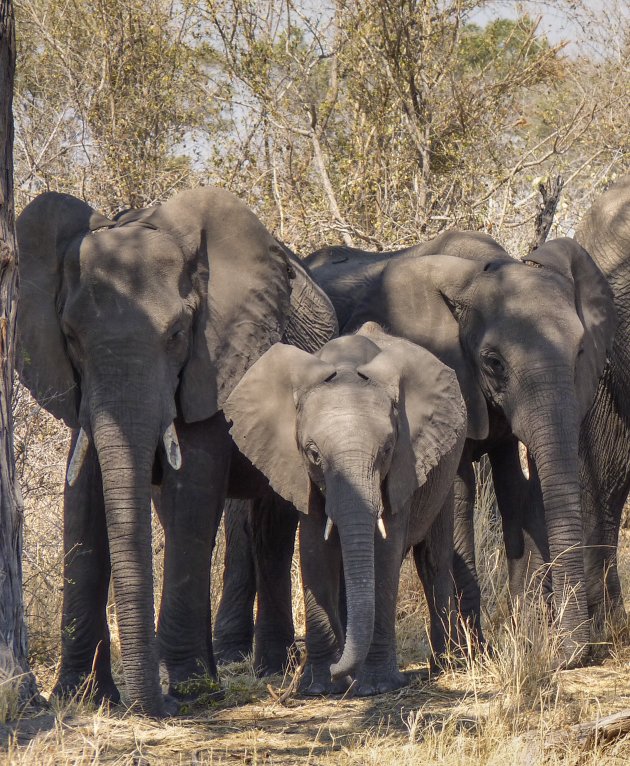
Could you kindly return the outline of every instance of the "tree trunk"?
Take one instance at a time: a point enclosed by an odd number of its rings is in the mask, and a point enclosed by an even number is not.
[[[24,621],[22,587],[22,504],[16,477],[13,447],[13,428],[11,407],[13,382],[15,323],[17,292],[17,257],[14,224],[13,179],[13,132],[12,103],[15,62],[15,39],[12,0],[0,0],[0,673],[5,677],[19,677],[20,695],[25,702],[36,693],[35,681],[28,667],[26,626]]]

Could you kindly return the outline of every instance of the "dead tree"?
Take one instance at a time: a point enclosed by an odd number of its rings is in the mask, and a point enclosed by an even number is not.
[[[0,0],[0,681],[6,683],[15,678],[23,700],[30,699],[36,693],[35,682],[28,665],[26,628],[24,620],[22,585],[22,502],[17,482],[13,449],[13,427],[11,407],[15,350],[15,324],[18,289],[17,255],[14,222],[13,179],[13,129],[12,106],[16,47],[12,0]]]
[[[530,245],[529,250],[530,254],[539,247],[544,244],[549,234],[562,190],[564,185],[564,180],[558,175],[555,179],[540,183],[538,188],[543,200],[539,204],[536,218],[535,231],[534,237]]]

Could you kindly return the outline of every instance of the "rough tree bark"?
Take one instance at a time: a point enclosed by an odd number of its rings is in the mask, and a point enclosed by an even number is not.
[[[13,448],[13,427],[11,405],[13,384],[15,323],[17,295],[17,258],[14,223],[13,180],[13,129],[12,106],[15,59],[15,37],[12,0],[0,0],[0,681],[16,678],[22,699],[27,700],[36,694],[35,680],[29,670],[27,652],[27,637],[23,611],[22,580],[22,503],[16,476]]]
[[[557,176],[555,179],[540,183],[538,188],[543,200],[539,204],[536,219],[534,237],[529,248],[529,254],[545,243],[550,231],[561,193],[564,185],[564,181],[561,176]]]

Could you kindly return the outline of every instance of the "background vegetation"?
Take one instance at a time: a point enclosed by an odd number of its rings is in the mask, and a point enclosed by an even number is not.
[[[15,101],[15,183],[17,211],[42,190],[66,191],[84,198],[107,214],[164,200],[181,188],[210,183],[226,186],[246,201],[273,232],[301,254],[337,241],[373,249],[404,247],[454,226],[488,231],[517,255],[524,255],[532,238],[539,178],[561,173],[566,182],[554,234],[569,234],[594,197],[616,176],[628,171],[630,12],[626,0],[533,2],[459,0],[18,0],[16,6],[19,53]],[[41,737],[32,732],[9,746],[9,763],[296,763],[383,763],[383,745],[397,763],[503,763],[507,758],[556,763],[626,763],[628,752],[591,743],[544,748],[550,732],[618,707],[630,707],[630,685],[618,629],[603,638],[614,653],[600,689],[598,669],[564,677],[550,670],[550,637],[537,622],[504,623],[504,567],[487,487],[483,484],[478,519],[487,626],[499,650],[492,660],[449,675],[433,692],[417,685],[392,703],[278,704],[244,664],[228,671],[228,700],[220,710],[198,712],[199,728],[185,722],[161,725],[115,719],[76,704],[54,709]],[[16,451],[25,503],[25,593],[32,663],[44,693],[49,689],[59,655],[62,557],[61,506],[68,434],[18,387],[15,401]],[[401,657],[412,667],[423,655],[424,615],[413,570],[405,564],[398,617]],[[155,584],[160,582],[162,535],[155,526]],[[215,597],[220,593],[221,554],[215,555]],[[10,710],[0,688],[0,719]],[[289,746],[289,734],[300,729],[303,740]],[[230,712],[230,704],[251,700],[251,706]],[[299,634],[301,608],[296,596]]]

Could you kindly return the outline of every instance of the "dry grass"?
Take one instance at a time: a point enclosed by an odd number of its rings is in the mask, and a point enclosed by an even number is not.
[[[476,529],[486,633],[495,650],[427,685],[416,678],[401,692],[370,699],[303,700],[291,697],[280,703],[263,682],[254,677],[250,663],[233,664],[221,672],[227,696],[223,702],[187,711],[185,715],[163,722],[147,721],[128,710],[97,708],[83,697],[36,712],[24,710],[16,720],[15,687],[2,681],[3,662],[0,657],[0,724],[0,741],[0,764],[54,766],[181,764],[316,764],[320,766],[442,764],[446,766],[516,764],[609,765],[627,763],[630,753],[630,739],[604,745],[583,742],[574,725],[630,707],[630,654],[627,625],[610,626],[604,638],[609,656],[600,666],[568,671],[555,671],[554,656],[559,633],[534,611],[518,611],[508,620],[505,565],[489,482],[480,481]],[[67,437],[54,421],[23,396],[18,402],[17,445],[26,506],[25,586],[33,665],[44,694],[50,690],[59,651],[59,617],[61,602],[61,498]],[[408,671],[422,668],[428,652],[426,612],[413,562],[406,560],[402,572],[397,624],[400,659]],[[215,553],[213,599],[219,597],[223,554],[221,537]],[[299,568],[294,566],[296,629],[303,635],[303,614],[299,590]],[[160,582],[163,540],[157,524],[154,538],[156,587]],[[623,531],[619,565],[622,577],[629,571],[630,539]],[[287,687],[291,679],[271,678],[272,687]],[[115,614],[110,614],[115,647]]]

